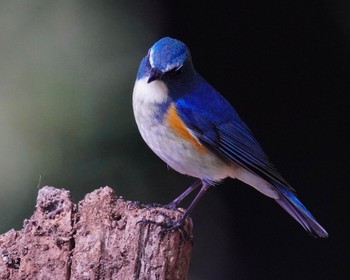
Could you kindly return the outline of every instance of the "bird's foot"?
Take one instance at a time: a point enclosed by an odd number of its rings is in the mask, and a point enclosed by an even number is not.
[[[192,241],[193,237],[191,233],[185,228],[185,224],[186,220],[182,218],[178,220],[175,220],[169,216],[169,215],[164,212],[159,210],[157,213],[158,214],[164,218],[164,220],[159,222],[157,221],[147,219],[143,219],[137,223],[150,224],[155,225],[160,227],[161,229],[159,233],[160,237],[162,238],[167,234],[176,230],[178,230],[184,240],[188,240]],[[192,220],[189,218],[190,223],[192,224]]]
[[[171,202],[167,204],[161,207],[163,207],[163,208],[175,211],[182,213],[183,213],[178,207],[177,209],[177,204],[173,202]]]

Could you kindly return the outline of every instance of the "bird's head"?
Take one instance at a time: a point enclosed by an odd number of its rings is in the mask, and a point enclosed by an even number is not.
[[[191,66],[191,56],[189,50],[185,44],[178,40],[168,37],[164,37],[155,43],[150,49],[147,56],[149,67],[149,73],[148,83],[157,80],[164,80],[171,79],[176,76],[179,76],[185,69],[187,65]]]

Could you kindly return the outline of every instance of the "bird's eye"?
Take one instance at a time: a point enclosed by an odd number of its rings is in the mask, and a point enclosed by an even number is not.
[[[176,68],[175,69],[175,73],[181,73],[183,69],[183,65],[180,66]]]
[[[181,64],[181,66],[170,69],[172,70],[167,71],[167,75],[169,75],[173,76],[178,74],[182,72],[183,71],[183,67]]]

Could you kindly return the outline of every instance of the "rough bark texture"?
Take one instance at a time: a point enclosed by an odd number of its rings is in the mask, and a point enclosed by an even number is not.
[[[19,231],[11,230],[0,236],[0,279],[120,279],[124,280],[133,279],[187,279],[191,250],[191,241],[187,239],[177,230],[161,236],[159,226],[138,222],[144,219],[160,221],[165,217],[158,212],[161,211],[173,219],[177,219],[181,216],[179,212],[160,208],[143,208],[134,203],[117,197],[111,188],[107,187],[101,188],[87,195],[78,205],[74,204],[68,191],[51,187],[44,187],[39,191],[35,213],[30,219],[24,222],[24,228]],[[188,220],[185,225],[186,232],[191,232],[191,224]]]

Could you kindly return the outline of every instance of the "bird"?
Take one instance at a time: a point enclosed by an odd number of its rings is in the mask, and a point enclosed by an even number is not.
[[[200,189],[180,220],[175,223],[173,228],[180,226],[189,215],[197,203],[206,191],[226,178],[232,178],[241,181],[273,199],[297,221],[311,236],[324,238],[328,236],[327,232],[301,202],[297,197],[295,191],[270,162],[268,158],[248,127],[241,119],[234,107],[196,71],[192,62],[192,56],[186,44],[179,40],[169,37],[164,37],[155,42],[146,55],[141,61],[134,86],[132,98],[132,103],[134,115],[138,129],[142,137],[151,150],[163,160],[169,167],[182,174],[196,178],[195,182],[173,201],[168,204],[175,209],[184,198],[198,188]]]

